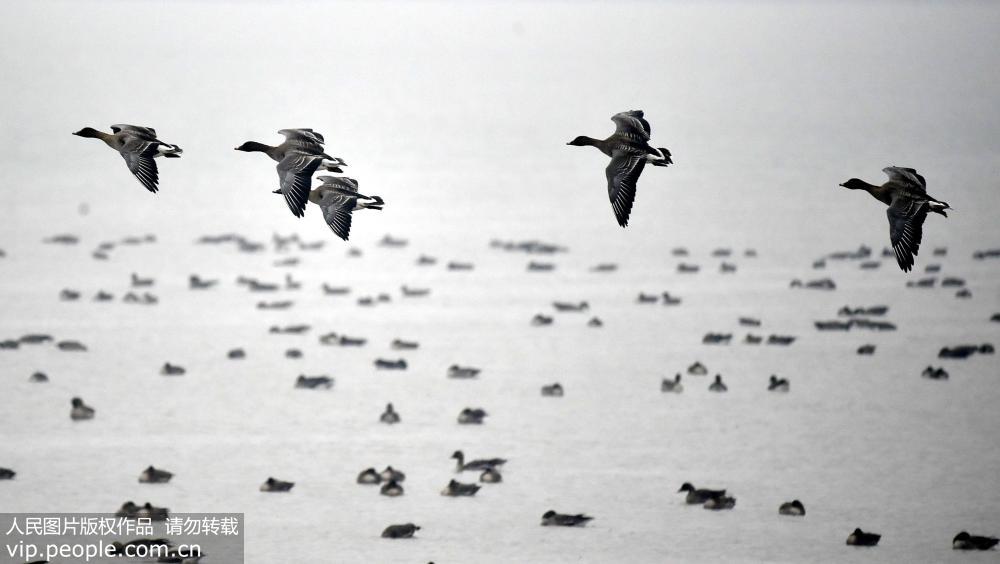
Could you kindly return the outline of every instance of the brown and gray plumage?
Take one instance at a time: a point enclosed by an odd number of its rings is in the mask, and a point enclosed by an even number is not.
[[[905,272],[910,271],[914,263],[914,256],[918,255],[919,248],[922,238],[922,226],[929,211],[948,217],[944,210],[951,209],[947,203],[937,200],[926,193],[926,180],[912,168],[891,166],[883,169],[890,179],[880,186],[872,185],[855,177],[839,185],[854,190],[858,189],[865,190],[878,200],[888,206],[887,214],[890,228],[890,239],[900,268]]]
[[[281,163],[289,153],[299,153],[322,156],[330,162],[323,165],[328,171],[340,173],[343,171],[339,167],[346,166],[346,162],[337,157],[333,157],[325,153],[324,145],[325,141],[323,135],[308,128],[294,128],[290,129],[283,129],[277,132],[285,137],[285,141],[278,146],[271,146],[253,141],[248,141],[234,149],[245,152],[263,152],[275,161]]]
[[[345,177],[320,176],[316,178],[323,183],[313,190],[307,192],[307,200],[319,206],[323,213],[324,219],[334,233],[343,240],[348,241],[352,223],[352,213],[357,210],[364,209],[383,210],[384,200],[378,196],[367,196],[358,192],[358,184],[356,180]]]
[[[179,146],[170,144],[157,139],[156,132],[153,128],[124,124],[116,124],[111,126],[112,133],[105,133],[90,127],[86,127],[72,134],[80,137],[100,139],[122,156],[131,172],[147,190],[154,193],[158,191],[158,170],[154,160],[156,157],[179,158],[183,151]]]
[[[593,146],[612,158],[606,169],[609,196],[615,216],[620,226],[626,227],[635,197],[637,181],[647,162],[654,166],[667,166],[672,163],[670,151],[664,148],[654,148],[649,145],[651,129],[641,110],[616,113],[611,119],[616,125],[616,131],[606,139],[600,140],[581,135],[567,144],[577,146]]]

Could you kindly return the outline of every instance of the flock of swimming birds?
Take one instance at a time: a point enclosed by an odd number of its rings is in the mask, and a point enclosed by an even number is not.
[[[325,152],[323,135],[309,128],[279,130],[286,140],[275,147],[250,140],[234,149],[245,152],[263,152],[277,163],[278,187],[273,193],[282,195],[292,215],[303,218],[309,201],[318,206],[331,230],[344,241],[349,239],[353,212],[365,209],[381,210],[385,202],[380,196],[360,194],[358,181],[344,176],[321,175],[312,178],[318,171],[341,174],[348,163]],[[670,150],[650,146],[651,129],[642,111],[626,111],[612,116],[616,131],[604,140],[579,135],[567,145],[595,147],[611,159],[606,169],[607,188],[614,216],[621,227],[627,226],[636,193],[637,182],[645,166],[665,167],[673,163]],[[892,253],[902,271],[911,271],[922,240],[922,226],[929,212],[945,215],[949,205],[926,194],[926,180],[912,168],[891,166],[884,169],[889,181],[877,186],[853,177],[840,185],[847,189],[865,191],[887,206]],[[159,140],[153,128],[116,123],[109,134],[87,127],[73,134],[82,137],[99,139],[121,155],[130,171],[147,190],[156,193],[159,188],[159,174],[155,158],[179,158],[184,152],[179,146]],[[377,486],[381,495],[392,497],[404,495],[405,473],[389,465],[382,472],[371,466],[359,472],[356,483]],[[685,482],[677,492],[686,494],[685,503],[715,511],[732,510],[737,499],[723,490],[704,489]],[[467,459],[460,449],[452,454],[458,473],[476,472],[481,484],[502,483],[501,471],[506,458]],[[584,514],[560,513],[550,509],[541,515],[542,526],[581,527],[594,518]],[[141,505],[128,501],[116,512],[119,517],[165,519],[169,511],[148,503]],[[998,544],[998,539],[961,532],[953,538],[952,547],[961,550],[989,550]],[[451,479],[442,491],[442,495],[458,497],[475,495],[483,486]],[[382,538],[412,538],[421,528],[413,522],[386,526]],[[95,418],[96,411],[77,396],[71,400],[71,419],[78,422]],[[142,483],[167,483],[174,475],[169,471],[149,465],[138,477]],[[847,536],[847,545],[876,546],[882,535],[857,529]],[[332,377],[300,375],[294,386],[312,389],[333,387]],[[468,407],[459,412],[459,424],[481,424],[488,413],[481,409]],[[260,485],[261,492],[290,492],[295,483],[269,477]],[[796,517],[806,516],[805,505],[797,499],[780,504],[778,514]],[[321,344],[362,345],[365,340],[332,334],[321,337]],[[156,561],[186,564],[198,563],[202,556],[170,553]],[[476,378],[479,369],[454,365],[447,370],[449,378]],[[378,419],[384,424],[398,424],[402,418],[390,402]],[[775,392],[788,392],[789,380],[772,375],[766,389]],[[376,359],[377,369],[407,369],[405,360]],[[673,380],[663,379],[661,391],[679,393],[683,388],[679,372]],[[588,303],[553,303],[557,311],[587,311]],[[544,396],[563,396],[563,387],[558,382],[541,388]],[[217,281],[190,277],[191,289],[212,288]],[[241,280],[253,291],[272,291],[267,283],[251,279]],[[308,331],[308,326],[272,327],[273,333],[299,333]],[[167,362],[160,372],[165,375],[183,375],[185,368]],[[725,392],[728,388],[718,373],[708,391]],[[396,340],[391,347],[401,350],[417,348],[418,343]],[[728,343],[728,336],[709,334],[704,343]],[[688,369],[688,374],[707,375],[705,366],[697,362]],[[164,539],[136,539],[131,544],[170,544]],[[136,303],[156,303],[155,295],[135,296]],[[548,325],[552,319],[539,313],[532,325]],[[0,467],[0,479],[14,479],[15,471]],[[409,290],[404,286],[404,296],[425,296],[428,290]],[[246,353],[240,348],[229,351],[229,359],[241,359]],[[664,305],[680,304],[680,299],[664,293]],[[324,294],[347,293],[345,289],[324,286]],[[80,343],[67,342],[64,350],[86,350]],[[133,274],[134,288],[152,284]],[[780,344],[789,344],[794,338],[771,335]],[[613,271],[616,265],[599,265],[594,271]],[[421,255],[419,264],[433,264],[437,260]],[[34,382],[48,381],[44,373],[31,376]],[[587,325],[599,328],[603,323],[595,316]],[[640,293],[639,303],[658,301],[655,294],[644,300]],[[843,325],[848,328],[865,320],[853,320]],[[382,296],[370,299],[367,305],[383,301]],[[541,262],[528,270],[546,270]],[[455,271],[472,267],[455,263]],[[64,290],[63,300],[76,298]],[[296,282],[288,275],[285,288]],[[539,252],[557,252],[553,246]],[[42,342],[41,335],[37,338],[23,342]]]
[[[274,147],[252,140],[234,148],[239,151],[264,153],[277,163],[279,186],[273,193],[283,195],[292,214],[302,218],[308,201],[319,206],[328,225],[341,239],[348,240],[353,212],[363,209],[381,210],[384,203],[382,197],[360,194],[357,180],[345,177],[319,176],[320,185],[312,188],[312,175],[320,169],[340,174],[347,165],[343,159],[325,154],[323,135],[308,128],[280,129],[286,141]],[[593,146],[612,159],[605,169],[609,199],[617,222],[623,228],[627,226],[636,194],[638,180],[646,164],[663,168],[673,163],[671,152],[665,148],[655,148],[650,145],[651,128],[641,109],[616,113],[612,118],[616,131],[604,140],[579,135],[567,144],[574,146]],[[912,168],[889,166],[882,170],[890,179],[881,185],[874,185],[854,177],[839,185],[852,190],[864,190],[886,205],[890,231],[890,240],[900,267],[903,271],[911,270],[922,240],[922,227],[929,211],[947,217],[948,204],[928,195],[925,178]],[[99,139],[122,155],[131,173],[151,192],[158,192],[158,170],[154,158],[179,158],[183,151],[179,146],[161,141],[153,128],[121,124],[111,125],[111,134],[85,127],[73,135]]]

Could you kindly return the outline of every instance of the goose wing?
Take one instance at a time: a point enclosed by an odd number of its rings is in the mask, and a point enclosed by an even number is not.
[[[284,159],[278,163],[276,168],[279,177],[280,187],[279,192],[284,195],[288,207],[296,217],[303,217],[311,186],[311,177],[322,161],[324,157],[297,152],[293,152],[286,155]]]
[[[156,137],[156,133],[154,129],[150,127],[129,125],[130,124],[116,124],[110,126],[113,133],[119,133],[123,131],[134,134],[140,137],[145,137],[149,140],[154,140]]]
[[[278,131],[278,133],[284,136],[288,141],[297,140],[303,140],[319,144],[325,143],[323,135],[308,128],[291,128]]]
[[[157,141],[151,141],[137,137],[129,137],[122,145],[119,151],[131,172],[147,190],[154,193],[158,191],[158,170],[154,158],[161,143]]]
[[[919,193],[926,193],[926,182],[923,176],[917,173],[915,169],[902,167],[891,166],[883,169],[883,172],[889,177],[890,181],[904,186]]]
[[[914,257],[918,252],[922,237],[922,225],[928,213],[928,202],[905,197],[897,197],[887,209],[887,213],[890,229],[890,239],[900,268],[905,272],[910,271],[914,262]]]
[[[611,119],[616,125],[616,130],[615,135],[640,143],[645,143],[650,139],[651,131],[649,123],[644,119],[642,110],[632,110],[634,111],[621,112],[614,115]]]
[[[331,191],[321,190],[317,203],[323,211],[324,219],[333,232],[344,241],[348,241],[352,223],[352,211],[357,198],[344,195],[332,190]]]
[[[357,181],[351,178],[345,177],[321,176],[317,177],[317,179],[323,182],[321,188],[330,188],[335,189],[341,192],[348,192],[357,194],[359,185]]]
[[[637,181],[645,165],[646,160],[645,155],[616,150],[612,154],[612,158],[606,169],[606,175],[608,183],[608,193],[616,219],[621,227],[626,227],[635,197]]]

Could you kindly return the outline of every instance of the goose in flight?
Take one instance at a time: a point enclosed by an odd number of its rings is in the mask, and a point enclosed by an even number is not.
[[[334,233],[343,240],[347,241],[350,233],[353,212],[362,209],[382,210],[384,202],[380,196],[367,196],[358,192],[358,184],[356,180],[345,177],[321,176],[317,177],[323,184],[307,193],[307,199],[321,208],[326,222]]]
[[[653,148],[649,144],[651,129],[641,110],[616,113],[611,119],[616,125],[616,131],[605,140],[594,139],[586,136],[579,136],[567,144],[575,146],[593,146],[612,158],[606,169],[609,196],[615,216],[620,226],[624,228],[627,224],[635,196],[637,181],[647,163],[652,165],[665,167],[673,163],[670,151],[664,148]]]
[[[926,193],[926,180],[912,168],[889,166],[882,170],[890,179],[880,186],[873,185],[854,177],[839,186],[854,190],[865,190],[875,198],[888,206],[887,214],[890,228],[890,240],[900,268],[905,272],[910,271],[914,263],[914,258],[918,253],[922,237],[922,226],[929,211],[948,217],[944,210],[951,209],[947,203],[937,200]]]
[[[325,141],[324,137],[319,133],[307,128],[283,129],[277,132],[285,137],[285,141],[278,146],[271,146],[253,141],[247,141],[234,150],[246,152],[262,152],[266,154],[273,160],[280,163],[291,153],[301,153],[321,156],[331,162],[322,164],[327,171],[339,173],[343,172],[340,167],[347,166],[343,159],[332,157],[325,153],[324,145]]]
[[[158,191],[158,170],[154,160],[156,157],[179,158],[182,151],[181,147],[158,140],[154,128],[122,124],[111,125],[112,134],[106,133],[90,127],[86,127],[72,134],[80,137],[100,139],[110,147],[120,153],[132,173],[147,190],[154,193]]]

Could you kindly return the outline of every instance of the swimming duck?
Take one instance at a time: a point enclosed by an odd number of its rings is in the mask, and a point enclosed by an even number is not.
[[[806,513],[804,506],[798,499],[788,502],[782,503],[779,508],[779,515],[798,516],[804,516]]]
[[[930,379],[943,380],[949,379],[949,373],[942,367],[934,368],[929,366],[924,369],[922,373],[922,377]]]
[[[390,360],[379,358],[374,361],[374,364],[377,369],[396,370],[404,370],[408,367],[406,360],[401,358],[394,360]]]
[[[531,326],[544,326],[551,325],[554,320],[552,317],[541,314],[536,314],[531,321]]]
[[[320,176],[316,178],[323,184],[308,192],[307,199],[321,208],[326,222],[333,232],[344,241],[348,241],[352,223],[352,212],[364,209],[383,210],[384,200],[378,196],[367,196],[359,193],[357,180],[344,177]]]
[[[644,292],[640,292],[637,297],[637,303],[656,303],[659,299],[657,295],[653,294],[645,294]]]
[[[397,350],[413,350],[419,348],[419,343],[414,341],[407,341],[399,339],[394,339],[390,345],[391,348]]]
[[[500,473],[493,468],[486,468],[480,475],[479,480],[484,483],[498,483],[502,481],[502,477]]]
[[[189,288],[193,290],[198,289],[206,289],[210,288],[214,286],[218,283],[218,280],[209,280],[200,278],[198,275],[189,275]]]
[[[589,310],[589,305],[585,300],[578,303],[564,302],[556,302],[553,302],[553,306],[557,311],[564,312],[583,312]]]
[[[681,374],[677,373],[672,381],[666,378],[662,379],[661,386],[661,392],[668,392],[679,393],[683,391],[683,386],[681,383]]]
[[[102,290],[99,290],[97,294],[95,294],[94,299],[96,301],[108,301],[113,300],[114,296],[110,293]]]
[[[448,369],[447,377],[452,378],[465,379],[474,378],[480,373],[480,369],[468,367],[461,367],[457,365],[451,365]]]
[[[967,531],[962,531],[955,536],[953,540],[953,549],[960,550],[988,550],[997,545],[1000,539],[992,537],[978,536],[970,535]]]
[[[237,348],[231,350],[227,352],[227,358],[236,360],[237,359],[242,359],[246,357],[246,352],[241,348]]]
[[[890,239],[900,268],[905,272],[910,271],[914,263],[914,257],[918,252],[922,237],[922,226],[929,211],[947,217],[945,210],[951,209],[949,205],[926,194],[926,180],[912,168],[889,166],[882,170],[889,177],[889,181],[880,186],[872,185],[854,177],[839,186],[854,190],[858,189],[865,190],[875,198],[888,206],[887,214],[890,227]]]
[[[858,528],[856,528],[848,537],[846,541],[846,545],[859,546],[876,546],[881,538],[880,534],[865,532]]]
[[[703,505],[704,509],[717,511],[722,510],[729,510],[735,508],[736,501],[734,497],[727,496],[722,496],[708,499]]]
[[[72,340],[58,342],[56,346],[60,350],[64,351],[83,352],[87,351],[87,347],[78,341]]]
[[[101,140],[107,145],[120,153],[132,173],[147,190],[154,193],[158,191],[158,170],[154,160],[156,157],[179,158],[183,151],[179,146],[166,143],[157,139],[155,130],[151,128],[124,124],[111,125],[112,134],[101,132],[90,127],[86,127],[72,134],[86,138],[96,138]]]
[[[260,491],[265,492],[289,492],[293,487],[295,483],[278,480],[270,476],[260,487]]]
[[[303,354],[301,350],[294,348],[290,348],[285,351],[285,358],[295,359],[302,358]]]
[[[687,370],[688,374],[695,375],[707,375],[707,369],[700,361],[696,361],[696,362],[689,366]]]
[[[544,386],[541,389],[541,395],[551,397],[562,397],[564,393],[563,387],[558,382],[553,384]]]
[[[588,321],[587,326],[590,327],[595,328],[599,328],[603,326],[603,321],[598,317],[593,317]]]
[[[165,483],[169,482],[173,475],[171,472],[156,468],[151,465],[140,474],[139,479],[139,483]]]
[[[377,471],[373,468],[368,468],[359,473],[356,483],[370,485],[379,484],[381,481],[381,477]]]
[[[482,459],[473,460],[466,463],[464,457],[463,451],[458,450],[453,453],[452,458],[457,460],[456,472],[471,470],[484,470],[488,468],[493,468],[504,465],[508,460],[502,458]]]
[[[562,514],[558,513],[553,510],[548,510],[543,515],[541,521],[541,526],[564,526],[568,527],[577,526],[582,526],[594,518],[583,514],[570,515],[572,514]]]
[[[441,495],[454,497],[463,496],[473,496],[482,487],[477,484],[465,484],[452,479],[446,487],[441,493]]]
[[[390,465],[387,465],[385,469],[380,473],[380,476],[383,481],[390,481],[403,482],[406,478],[405,473],[394,468]]]
[[[70,416],[72,420],[86,420],[93,419],[95,415],[95,410],[84,403],[82,399],[78,397],[74,397],[71,401],[72,408]]]
[[[61,301],[74,301],[78,300],[80,296],[80,292],[75,290],[69,289],[62,289],[59,295]]]
[[[678,491],[678,493],[687,492],[686,499],[686,504],[703,504],[709,500],[725,496],[726,490],[696,489],[691,483],[685,482]]]
[[[480,408],[471,408],[465,407],[460,413],[457,419],[459,424],[482,424],[484,419],[489,414]]]
[[[35,383],[44,383],[49,381],[49,377],[45,373],[39,372],[35,372],[29,377],[29,381]]]
[[[774,375],[771,375],[768,387],[768,391],[783,392],[788,392],[790,389],[790,385],[788,380],[784,378],[778,378]]]
[[[411,523],[406,524],[390,525],[381,534],[382,538],[411,538],[417,530],[422,528]]]
[[[131,283],[132,287],[149,287],[155,284],[155,279],[151,278],[144,278],[140,277],[137,273],[133,272],[131,275]]]
[[[606,169],[606,174],[609,196],[616,219],[621,227],[626,227],[635,196],[637,181],[646,163],[656,166],[666,166],[672,163],[670,151],[664,148],[653,148],[649,144],[651,129],[641,110],[616,113],[611,119],[616,124],[616,131],[604,141],[584,136],[579,136],[567,144],[575,146],[594,146],[612,159]]]
[[[872,344],[866,344],[861,346],[857,350],[857,354],[862,355],[873,355],[876,349],[876,345]]]
[[[332,388],[334,382],[333,379],[327,376],[311,376],[299,375],[294,386],[300,388],[314,389],[322,387],[327,389]]]
[[[16,472],[10,469],[0,467],[0,479],[9,480],[13,479],[16,475]]]
[[[713,383],[708,387],[709,391],[716,392],[724,392],[728,391],[728,387],[722,382],[721,375],[717,374]]]
[[[177,365],[173,365],[168,362],[163,365],[161,369],[161,375],[184,375],[187,371],[182,367]]]
[[[401,288],[402,295],[405,297],[424,297],[430,294],[430,288],[416,288],[403,285]]]
[[[400,417],[398,413],[394,409],[392,403],[387,403],[385,410],[380,416],[380,422],[388,424],[395,424],[400,422]]]
[[[403,495],[403,487],[394,480],[390,480],[380,488],[380,494],[385,496],[394,497]]]
[[[126,501],[114,515],[118,517],[135,518],[148,518],[153,521],[162,521],[167,519],[169,512],[167,508],[153,506],[148,501],[140,507],[131,501]]]

